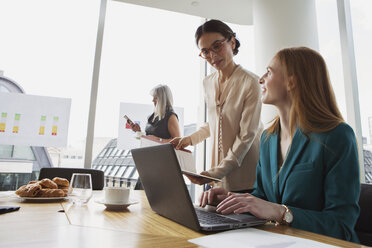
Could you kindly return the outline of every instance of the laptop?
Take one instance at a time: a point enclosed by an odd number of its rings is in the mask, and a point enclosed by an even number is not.
[[[170,144],[162,144],[162,145],[133,149],[131,150],[134,161],[150,205],[153,211],[160,215],[187,227],[197,231],[212,231],[227,230],[252,226],[258,225],[266,223],[266,220],[259,219],[251,214],[239,214],[221,215],[213,211],[209,211],[205,208],[195,207],[192,202],[183,177],[173,146]]]

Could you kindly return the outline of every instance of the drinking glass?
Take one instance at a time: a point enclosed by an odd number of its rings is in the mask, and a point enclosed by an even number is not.
[[[88,202],[92,196],[92,185],[91,174],[75,173],[73,173],[71,181],[69,191],[70,192],[69,197],[72,201],[74,204],[81,205],[87,204]]]

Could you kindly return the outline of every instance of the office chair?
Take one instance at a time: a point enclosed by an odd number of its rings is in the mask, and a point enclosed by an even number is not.
[[[93,191],[94,190],[102,190],[104,186],[104,172],[100,170],[93,169],[77,168],[69,168],[55,167],[52,167],[48,168],[41,168],[39,176],[39,180],[46,178],[52,179],[55,177],[60,177],[68,179],[70,182],[73,173],[86,173],[91,174],[92,184]]]
[[[372,184],[369,184],[361,183],[361,191],[359,201],[360,210],[360,214],[355,227],[355,230],[362,245],[372,246],[372,224],[371,219],[372,221]]]

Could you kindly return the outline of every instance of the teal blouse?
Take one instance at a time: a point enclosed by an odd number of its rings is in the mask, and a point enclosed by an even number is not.
[[[252,194],[262,199],[272,202],[286,205],[293,213],[294,219],[291,225],[292,227],[341,239],[354,242],[359,242],[354,229],[359,213],[358,202],[360,191],[358,151],[354,132],[349,125],[342,123],[330,131],[322,133],[312,133],[305,135],[299,128],[295,132],[289,152],[279,173],[278,172],[278,153],[280,146],[277,132],[270,135],[266,131],[261,135],[260,154],[256,172],[256,180]]]

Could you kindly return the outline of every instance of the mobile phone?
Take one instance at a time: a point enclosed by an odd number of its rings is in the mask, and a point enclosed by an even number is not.
[[[126,115],[124,115],[124,117],[130,125],[134,125],[133,121]]]

